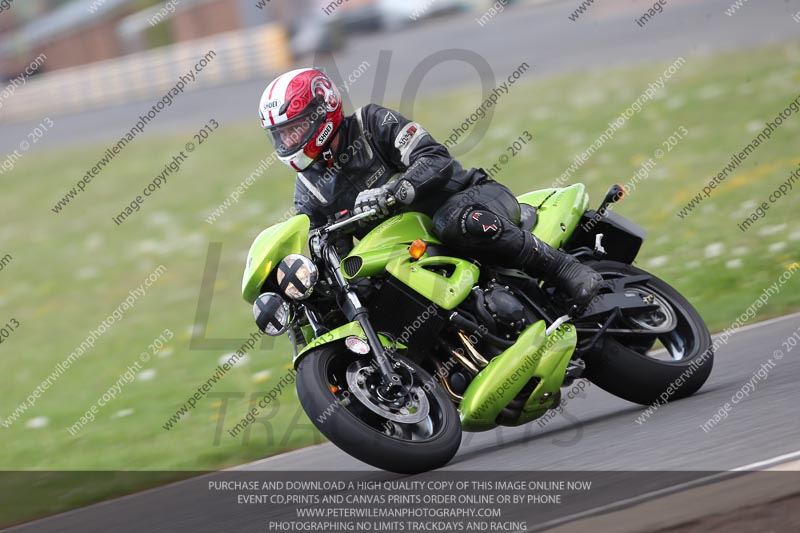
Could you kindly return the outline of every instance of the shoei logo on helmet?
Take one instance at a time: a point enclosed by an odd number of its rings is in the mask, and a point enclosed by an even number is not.
[[[276,99],[264,103],[266,104],[263,105],[263,109],[266,110],[272,109],[278,107],[280,103],[280,101]]]
[[[318,76],[313,79],[311,83],[311,89],[312,97],[318,96],[322,98],[328,112],[336,111],[340,103],[338,95],[334,90],[330,81],[325,77]]]
[[[333,130],[333,122],[327,122],[325,127],[322,132],[317,138],[316,145],[320,147],[324,145]]]

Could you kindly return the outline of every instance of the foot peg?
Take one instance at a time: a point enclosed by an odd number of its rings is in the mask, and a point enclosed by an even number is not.
[[[579,359],[571,360],[568,365],[566,370],[564,379],[562,383],[562,387],[571,385],[574,380],[581,378],[585,370],[586,366],[583,360]]]

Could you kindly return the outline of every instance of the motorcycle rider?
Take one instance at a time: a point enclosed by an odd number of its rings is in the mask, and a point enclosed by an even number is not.
[[[552,282],[579,308],[588,304],[597,291],[602,278],[596,272],[570,255],[553,248],[520,227],[521,207],[512,192],[505,186],[489,178],[482,169],[464,170],[458,161],[420,125],[387,108],[374,104],[363,106],[349,116],[344,116],[340,94],[332,80],[317,68],[302,68],[280,75],[265,88],[260,101],[259,112],[262,126],[271,138],[280,160],[296,171],[295,210],[310,217],[312,230],[324,225],[344,209],[358,214],[374,208],[378,212],[370,218],[376,224],[379,219],[401,210],[415,210],[432,216],[434,232],[446,245],[480,261],[519,269]]]

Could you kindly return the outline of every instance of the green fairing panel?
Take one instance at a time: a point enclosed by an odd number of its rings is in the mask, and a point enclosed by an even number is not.
[[[490,361],[473,380],[465,392],[459,407],[462,428],[467,431],[485,431],[498,426],[497,418],[501,412],[521,391],[529,381],[535,378],[540,382],[528,398],[518,420],[504,421],[504,425],[516,426],[542,416],[557,397],[567,366],[576,346],[577,336],[573,326],[563,325],[547,337],[545,333],[546,327],[544,321],[539,321],[526,329],[520,336],[516,343]]]
[[[413,260],[409,255],[397,257],[386,265],[386,270],[396,278],[429,300],[446,310],[451,310],[460,304],[467,297],[479,278],[480,272],[479,268],[472,263],[462,259],[444,256],[424,256],[418,260]],[[450,266],[454,267],[452,274],[448,278],[429,269],[441,266]]]
[[[415,239],[421,239],[430,244],[442,244],[433,233],[431,220],[427,215],[416,212],[406,212],[385,221],[376,227],[355,245],[348,257],[359,256],[363,262],[360,269],[352,275],[343,274],[349,279],[356,277],[367,277],[380,274],[385,271],[387,263],[400,255],[406,254],[409,246]]]
[[[578,183],[564,188],[552,188],[531,192],[517,197],[518,201],[537,207],[538,222],[532,231],[537,237],[552,246],[558,248],[571,236],[588,206],[589,200],[583,184]]]
[[[320,346],[351,336],[356,336],[366,340],[366,336],[361,326],[357,321],[353,321],[324,334],[312,341],[298,353],[293,362],[295,368],[304,355],[310,351]],[[394,343],[387,337],[382,334],[378,334],[380,340],[384,347],[390,347],[394,346],[399,350],[404,350],[408,347],[400,343]]]
[[[544,351],[537,366],[535,376],[541,379],[537,387],[529,397],[519,418],[514,422],[503,423],[513,426],[521,425],[544,415],[549,408],[556,407],[553,402],[560,401],[559,392],[570,360],[577,344],[577,332],[572,325],[566,324],[554,331],[545,343]]]
[[[429,243],[442,244],[435,236],[433,232],[431,219],[427,215],[417,212],[406,212],[386,220],[377,226],[354,246],[351,254],[359,254],[365,251],[371,251],[399,244],[409,244],[416,239],[422,239]]]
[[[307,240],[310,226],[310,219],[305,215],[296,215],[282,223],[276,224],[262,231],[256,238],[250,248],[242,283],[242,296],[247,302],[253,303],[261,293],[261,288],[276,265],[286,256],[293,253],[301,253]]]

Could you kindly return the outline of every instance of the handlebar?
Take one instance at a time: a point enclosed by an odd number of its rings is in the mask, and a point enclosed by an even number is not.
[[[339,229],[359,220],[372,216],[378,212],[374,208],[367,211],[354,215],[349,216],[343,220],[330,224],[321,228],[320,233],[329,233],[337,229]]]
[[[373,216],[379,212],[377,209],[373,208],[369,210],[355,215],[351,215],[346,211],[342,211],[340,214],[346,217],[321,228],[320,229],[320,233],[328,233],[346,226],[354,222]],[[398,202],[394,195],[389,195],[385,204],[390,207],[395,205]]]

